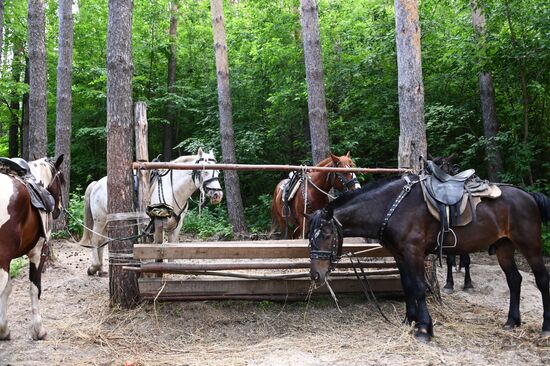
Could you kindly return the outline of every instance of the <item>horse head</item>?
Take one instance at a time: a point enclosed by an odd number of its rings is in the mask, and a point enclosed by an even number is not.
[[[205,166],[212,164],[216,164],[216,159],[213,150],[211,150],[207,153],[202,150],[202,148],[198,148],[196,164],[200,164],[204,167],[193,171],[193,180],[197,188],[201,193],[205,193],[209,197],[211,204],[219,204],[223,198],[223,192],[219,180],[219,170],[207,170]]]
[[[60,169],[62,162],[63,164],[64,155],[60,155],[55,162],[49,158],[43,158],[30,162],[31,171],[33,174],[43,185],[47,189],[54,199],[54,208],[52,215],[54,219],[58,218],[61,212],[62,204],[62,187],[65,183],[65,179],[63,173]]]
[[[360,188],[360,185],[356,176],[353,172],[337,172],[333,173],[330,173],[328,177],[332,179],[332,186],[342,192],[346,192],[352,190]],[[332,161],[332,166],[335,167],[346,168],[350,168],[355,167],[355,164],[351,157],[349,150],[346,155],[338,156],[331,153],[330,157]]]
[[[323,284],[327,279],[330,272],[336,263],[340,258],[342,252],[343,238],[342,228],[338,221],[334,218],[331,210],[321,209],[313,213],[309,218],[309,232],[308,234],[311,264],[310,265],[310,278],[318,284]]]

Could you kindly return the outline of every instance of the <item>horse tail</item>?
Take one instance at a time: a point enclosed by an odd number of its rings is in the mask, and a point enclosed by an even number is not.
[[[93,187],[96,185],[97,181],[92,181],[86,189],[84,199],[84,206],[83,219],[84,223],[83,234],[81,239],[78,245],[87,246],[91,246],[92,234],[93,224],[94,226],[90,203],[90,198]]]
[[[541,214],[541,219],[543,223],[548,223],[550,220],[550,200],[547,196],[542,193],[538,192],[530,192],[531,195],[535,200]]]

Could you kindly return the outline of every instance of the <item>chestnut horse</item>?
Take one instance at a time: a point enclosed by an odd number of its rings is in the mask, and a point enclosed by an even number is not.
[[[32,308],[32,338],[36,340],[44,339],[47,333],[43,327],[39,307],[39,300],[41,293],[41,272],[44,260],[47,255],[47,240],[51,231],[50,225],[46,223],[59,216],[61,207],[61,189],[64,182],[64,175],[59,169],[63,159],[63,154],[54,162],[47,158],[45,158],[29,162],[30,172],[38,182],[42,184],[52,196],[54,203],[52,212],[47,213],[45,223],[41,219],[41,212],[31,205],[31,198],[27,186],[22,182],[21,178],[6,174],[0,174],[0,317],[0,340],[10,340],[10,333],[7,320],[7,305],[12,286],[9,271],[11,261],[26,254],[29,259],[29,266],[30,292]]]
[[[324,209],[318,210],[311,216],[309,236],[311,265],[311,278],[318,283],[325,283],[329,272],[341,255],[343,237],[355,237],[378,238],[394,257],[399,270],[406,303],[406,324],[416,323],[415,337],[423,341],[429,341],[433,335],[433,323],[427,307],[424,259],[427,254],[435,252],[440,224],[428,211],[419,182],[419,177],[414,174],[401,177],[377,181],[357,191],[345,194],[332,202]],[[520,188],[509,185],[499,185],[503,195],[495,199],[483,199],[476,208],[477,220],[467,225],[454,228],[457,240],[454,248],[444,249],[444,254],[463,254],[494,246],[499,263],[506,276],[510,292],[509,312],[505,327],[512,328],[520,326],[520,288],[522,279],[513,256],[516,249],[522,253],[531,267],[537,286],[541,293],[543,308],[542,336],[550,336],[550,302],[549,273],[545,266],[542,254],[541,223],[550,221],[550,199],[542,193],[528,193]]]
[[[287,238],[288,228],[292,226],[294,228],[290,234],[290,238],[297,238],[302,237],[302,233],[307,231],[307,222],[304,218],[304,214],[311,213],[318,209],[327,205],[329,201],[329,197],[328,192],[333,188],[343,192],[360,188],[360,185],[354,173],[347,173],[315,171],[307,174],[307,183],[302,178],[299,188],[292,199],[288,203],[288,208],[283,201],[284,185],[288,180],[286,179],[279,182],[276,187],[273,195],[272,206],[272,225],[271,234],[275,231],[277,223],[281,230],[285,232]],[[349,168],[355,166],[349,151],[346,155],[338,156],[332,154],[315,166],[322,167],[334,167]],[[305,194],[305,186],[307,185],[307,194]],[[306,204],[308,209],[303,211]]]

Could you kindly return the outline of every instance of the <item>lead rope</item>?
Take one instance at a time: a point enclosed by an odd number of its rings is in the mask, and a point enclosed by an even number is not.
[[[306,166],[302,165],[302,174],[304,181],[304,189],[303,193],[304,197],[304,212],[302,220],[302,238],[305,238],[306,215],[307,213],[308,187],[309,177],[307,174]]]

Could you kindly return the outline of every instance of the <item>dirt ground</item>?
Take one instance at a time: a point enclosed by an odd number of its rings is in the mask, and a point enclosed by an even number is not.
[[[129,360],[138,365],[419,365],[550,365],[550,338],[541,338],[542,303],[532,275],[523,271],[522,300],[521,306],[523,326],[513,332],[501,329],[507,315],[508,291],[504,276],[493,257],[477,253],[473,258],[472,272],[475,290],[471,295],[459,291],[449,295],[443,294],[444,305],[429,304],[435,324],[435,338],[428,345],[415,341],[410,327],[400,325],[404,315],[403,299],[380,299],[380,305],[392,323],[385,322],[372,303],[366,303],[361,297],[340,299],[341,313],[330,299],[313,298],[310,302],[279,303],[269,302],[228,301],[224,302],[211,301],[176,303],[145,303],[131,311],[109,308],[108,303],[108,278],[87,277],[86,270],[90,260],[89,250],[68,241],[56,241],[55,245],[60,261],[43,274],[41,310],[48,337],[46,341],[33,341],[30,336],[30,307],[28,273],[25,269],[14,281],[8,314],[12,340],[0,343],[0,365],[122,365]],[[463,276],[457,273],[455,282],[461,285]],[[440,282],[445,271],[439,270]]]

